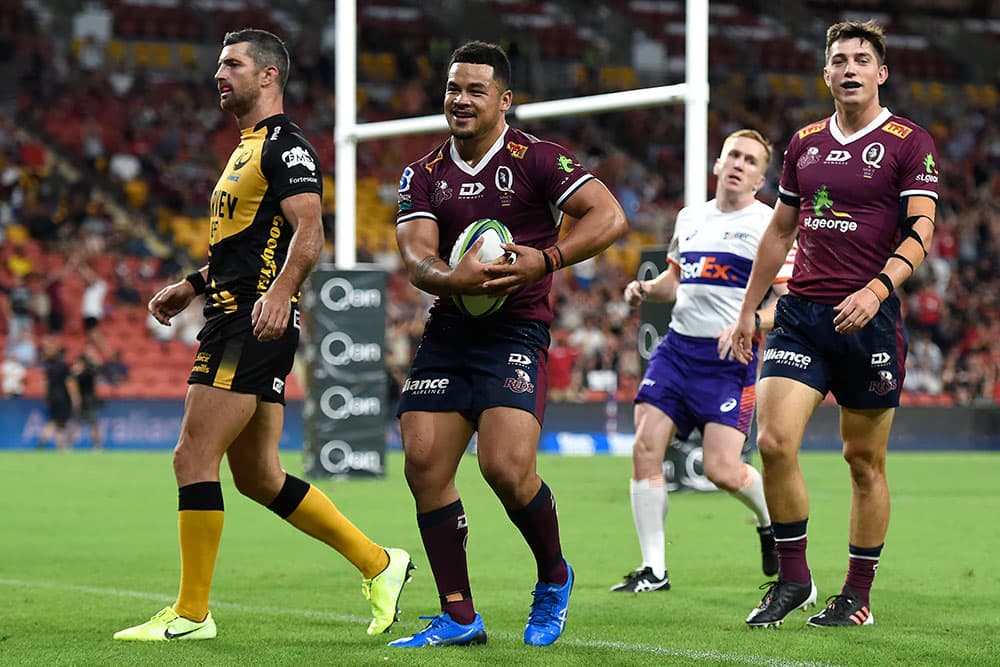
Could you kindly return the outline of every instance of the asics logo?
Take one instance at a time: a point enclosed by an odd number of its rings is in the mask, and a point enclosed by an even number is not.
[[[165,629],[163,635],[165,639],[170,640],[177,639],[181,637],[185,636],[197,631],[198,627],[187,631],[176,633],[172,633],[169,629]]]

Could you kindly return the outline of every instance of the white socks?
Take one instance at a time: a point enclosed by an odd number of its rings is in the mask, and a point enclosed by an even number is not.
[[[755,514],[758,527],[769,526],[771,522],[765,499],[761,474],[757,469],[748,464],[744,464],[746,479],[743,487],[731,494]]]
[[[654,480],[630,480],[631,502],[634,521],[638,537],[644,567],[650,567],[656,577],[661,578],[665,575],[665,535],[664,526],[669,504],[665,481],[662,477]],[[758,474],[758,487],[762,487]]]

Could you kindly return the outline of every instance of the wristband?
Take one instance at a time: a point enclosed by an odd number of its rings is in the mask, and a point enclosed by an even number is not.
[[[640,296],[644,301],[647,296],[647,292],[643,285],[643,283],[641,280],[637,280],[637,285]]]
[[[556,244],[542,251],[546,265],[546,273],[551,273],[562,268],[564,264],[564,259],[561,251]]]
[[[189,274],[184,279],[191,284],[194,289],[196,295],[204,294],[206,290],[206,280],[202,275],[201,271],[196,271]]]
[[[761,318],[758,312],[755,311],[754,313],[755,331],[759,331],[761,327]]]
[[[882,302],[892,294],[894,288],[890,279],[885,273],[881,273],[866,284],[865,287],[874,293],[879,301]],[[886,290],[885,296],[881,296],[878,290],[875,289],[876,283]]]

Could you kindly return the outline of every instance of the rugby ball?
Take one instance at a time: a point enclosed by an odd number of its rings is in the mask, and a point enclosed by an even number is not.
[[[514,242],[511,233],[503,223],[495,219],[486,218],[475,221],[466,227],[455,242],[450,255],[449,264],[453,269],[479,238],[484,238],[477,255],[478,262],[488,263],[504,255],[502,244]],[[483,317],[497,312],[506,300],[506,295],[496,298],[486,295],[453,295],[452,300],[463,314],[472,317]]]

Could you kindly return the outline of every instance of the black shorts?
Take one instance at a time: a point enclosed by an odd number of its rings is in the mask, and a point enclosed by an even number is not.
[[[265,402],[285,404],[284,391],[286,378],[291,371],[298,343],[300,330],[299,311],[293,307],[289,323],[282,337],[276,341],[261,342],[253,335],[250,314],[238,316],[232,321],[219,325],[207,324],[199,335],[200,343],[188,383],[207,385],[235,392],[258,395]]]
[[[61,428],[65,426],[72,416],[73,410],[73,406],[68,397],[65,400],[59,399],[47,401],[47,408],[49,415],[49,419]]]
[[[548,327],[536,321],[517,321],[498,323],[491,317],[487,323],[445,314],[435,314],[428,322],[411,366],[409,375],[402,388],[397,417],[406,411],[459,412],[475,424],[480,414],[488,408],[501,406],[519,408],[532,413],[541,425],[544,415],[547,386],[547,363],[550,337]]]
[[[871,321],[856,333],[845,335],[836,332],[833,321],[837,313],[832,305],[820,304],[786,294],[778,302],[775,317],[775,327],[768,336],[760,377],[787,377],[812,387],[825,396],[828,391],[832,392],[840,406],[853,409],[876,409],[897,407],[904,378],[907,344],[901,318],[898,297],[892,296],[883,303]]]

